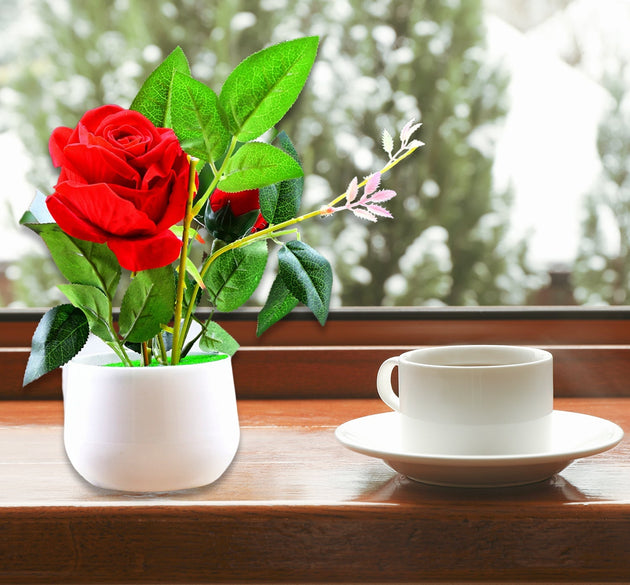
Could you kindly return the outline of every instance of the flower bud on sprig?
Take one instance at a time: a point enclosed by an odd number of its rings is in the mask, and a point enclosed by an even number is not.
[[[424,143],[419,140],[411,138],[421,125],[421,123],[414,124],[415,120],[411,119],[403,128],[400,133],[401,147],[394,153],[394,141],[390,133],[385,129],[382,134],[382,141],[383,147],[389,158],[388,163],[381,171],[376,172],[369,176],[359,185],[357,177],[353,178],[344,194],[328,205],[320,208],[320,215],[327,216],[342,210],[350,210],[356,217],[373,222],[377,221],[379,217],[393,218],[392,214],[380,204],[389,200],[396,196],[396,192],[392,190],[378,190],[382,173],[390,169]],[[333,206],[345,197],[346,202],[344,206],[337,207]],[[364,187],[363,196],[357,200],[360,187]]]
[[[410,121],[405,124],[400,133],[401,146],[395,153],[393,152],[394,146],[394,141],[390,133],[385,129],[383,130],[382,137],[382,145],[384,150],[388,155],[390,163],[391,162],[395,161],[407,152],[424,145],[422,141],[416,139],[411,140],[412,135],[419,129],[422,124],[420,123],[415,124],[415,119],[412,118]]]
[[[352,179],[345,194],[346,202],[343,207],[331,207],[326,210],[328,214],[345,209],[351,211],[355,216],[369,221],[376,222],[378,218],[377,216],[389,218],[393,218],[392,214],[386,209],[378,204],[389,200],[396,196],[396,192],[392,190],[377,190],[380,184],[381,176],[381,172],[375,172],[366,179],[362,197],[357,200],[359,189],[358,181],[356,177]]]

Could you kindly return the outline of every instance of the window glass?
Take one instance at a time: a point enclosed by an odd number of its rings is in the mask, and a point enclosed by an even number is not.
[[[40,241],[16,223],[37,189],[49,194],[57,179],[46,149],[51,130],[60,125],[73,126],[86,110],[108,102],[128,106],[145,76],[178,44],[186,51],[194,75],[217,91],[230,70],[244,57],[270,43],[304,35],[321,35],[319,56],[303,95],[281,125],[297,146],[307,177],[303,208],[316,208],[345,189],[351,178],[377,170],[385,159],[379,143],[383,128],[394,134],[412,117],[423,123],[419,136],[427,145],[385,178],[385,185],[400,194],[388,204],[396,219],[368,225],[351,216],[312,221],[302,227],[303,238],[329,257],[336,273],[334,299],[336,305],[430,305],[626,304],[630,277],[630,189],[627,179],[630,149],[630,105],[626,62],[630,5],[626,0],[413,0],[233,0],[225,3],[202,0],[156,1],[149,11],[144,0],[118,0],[102,3],[73,0],[0,0],[0,306],[22,307],[54,304],[63,299],[55,284],[62,282]]]

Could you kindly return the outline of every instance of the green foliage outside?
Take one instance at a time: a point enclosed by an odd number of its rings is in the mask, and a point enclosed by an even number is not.
[[[111,3],[80,2],[53,3],[37,0],[32,2],[43,25],[40,33],[19,51],[9,83],[20,96],[15,105],[19,130],[35,164],[31,180],[46,193],[56,181],[46,148],[51,129],[59,125],[74,126],[85,110],[110,102],[128,107],[145,77],[178,44],[189,58],[193,75],[217,90],[241,59],[267,44],[299,36],[320,35],[322,39],[316,65],[304,92],[282,124],[303,160],[308,208],[343,191],[353,176],[364,176],[380,167],[378,138],[384,127],[394,134],[412,116],[424,123],[419,136],[428,146],[397,170],[395,189],[400,193],[390,208],[396,219],[368,227],[352,216],[314,222],[304,228],[306,239],[330,259],[337,274],[335,296],[345,305],[523,304],[532,285],[524,260],[525,247],[505,244],[511,194],[494,192],[491,181],[493,129],[505,113],[505,76],[487,65],[484,52],[480,1],[365,2],[358,0],[274,0],[210,3],[199,0],[160,3],[149,10],[143,0],[121,0]],[[28,302],[39,304],[43,301],[33,292]]]
[[[582,238],[572,278],[576,299],[579,303],[594,304],[627,305],[630,301],[630,111],[628,107],[628,92],[626,82],[626,67],[622,67],[604,82],[613,99],[611,107],[600,123],[597,145],[602,164],[602,171],[598,181],[586,198],[586,215],[582,227]],[[611,223],[615,227],[618,238],[617,249],[610,245]],[[604,224],[606,215],[609,220],[605,231]]]

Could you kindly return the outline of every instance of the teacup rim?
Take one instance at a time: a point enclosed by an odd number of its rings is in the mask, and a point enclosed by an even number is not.
[[[524,345],[496,344],[455,344],[451,345],[425,346],[412,349],[399,355],[399,359],[405,363],[412,366],[428,368],[456,370],[463,370],[484,368],[485,369],[502,369],[509,368],[530,367],[534,365],[552,361],[553,357],[550,352],[539,347]],[[409,356],[419,353],[435,353],[448,350],[465,349],[490,349],[515,350],[522,349],[531,350],[538,354],[537,358],[529,361],[501,364],[443,364],[425,363],[411,360]]]

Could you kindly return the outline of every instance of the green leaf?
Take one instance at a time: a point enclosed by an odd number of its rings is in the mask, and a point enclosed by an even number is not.
[[[186,257],[186,273],[203,289],[205,285],[197,267],[193,261],[190,257]]]
[[[244,144],[229,160],[223,176],[218,185],[222,191],[233,192],[258,188],[285,180],[303,176],[303,172],[299,164],[292,157],[281,150],[269,144],[258,142]]]
[[[85,315],[82,311],[69,304],[63,304],[52,308],[46,312],[40,321],[35,331],[32,341],[31,353],[28,360],[23,381],[24,386],[45,374],[65,364],[76,355],[84,346],[88,338],[89,328]]]
[[[120,280],[121,268],[113,252],[104,244],[96,243],[78,239],[67,235],[55,224],[29,224],[30,228],[39,233],[49,249],[53,260],[65,278],[71,283],[88,285],[100,288],[109,298],[113,298]]]
[[[169,55],[150,75],[146,80],[129,108],[145,115],[156,127],[171,127],[171,117],[174,104],[172,97],[175,73],[179,72],[186,75],[190,75],[190,69],[183,51],[178,45]]]
[[[281,277],[277,275],[271,288],[266,302],[259,314],[256,334],[260,337],[267,329],[280,320],[293,310],[299,302],[288,290]]]
[[[275,185],[270,185],[259,188],[259,196],[260,212],[269,224],[281,223],[274,220],[279,201],[278,187]]]
[[[111,325],[112,304],[110,299],[107,296],[100,288],[88,285],[78,284],[63,284],[57,286],[75,307],[81,309],[85,315],[89,324],[90,330],[101,339],[107,342],[115,341],[115,334],[112,330]]]
[[[175,273],[169,265],[161,268],[140,271],[131,282],[122,300],[119,319],[119,331],[125,341],[138,343],[150,340],[161,331],[161,325],[169,322],[173,316],[176,291]]]
[[[275,185],[266,186],[260,189],[259,197],[260,203],[260,209],[263,216],[269,224],[277,224],[291,219],[297,216],[300,207],[304,184],[304,177],[298,177],[298,178],[282,181]],[[281,132],[277,138],[282,150],[288,154],[299,164],[299,158],[293,145],[285,132]]]
[[[289,241],[278,251],[279,275],[289,292],[301,302],[309,307],[321,324],[325,324],[328,313],[333,280],[332,269],[328,261],[311,247],[300,241]]]
[[[233,356],[240,347],[237,341],[224,329],[214,321],[208,321],[204,326],[203,332],[199,341],[200,349],[205,352],[209,353],[214,352],[218,352],[227,354]]]
[[[223,124],[218,105],[218,99],[214,91],[202,83],[185,74],[176,71],[172,91],[172,126],[180,142],[182,149],[190,155],[199,159],[207,161],[213,161],[222,156],[225,152],[230,142],[231,136]]]
[[[267,261],[267,244],[265,240],[258,240],[247,246],[230,250],[217,257],[212,263],[204,277],[205,282],[210,299],[220,311],[229,312],[239,307],[247,301],[256,289],[262,277]]]
[[[305,37],[271,46],[251,55],[238,65],[228,77],[223,85],[219,98],[219,102],[225,113],[227,127],[238,140],[245,142],[258,137],[281,120],[296,100],[307,79],[316,57],[319,38],[315,37]]]

